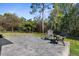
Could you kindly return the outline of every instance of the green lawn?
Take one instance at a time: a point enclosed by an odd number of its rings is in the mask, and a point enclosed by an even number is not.
[[[71,38],[67,38],[64,40],[70,42],[70,55],[73,56],[79,56],[79,40],[76,40]]]
[[[4,37],[14,36],[18,35],[22,35],[33,34],[31,33],[26,33],[14,32],[8,32],[2,33],[0,31],[0,34],[3,34]]]
[[[73,56],[79,56],[79,40],[71,39],[73,38],[65,38],[65,41],[70,42],[70,55]],[[2,33],[4,37],[5,36],[9,36],[22,35],[31,34],[35,37],[44,37],[45,35],[41,33],[23,33],[13,32],[15,33],[8,32],[10,33]]]

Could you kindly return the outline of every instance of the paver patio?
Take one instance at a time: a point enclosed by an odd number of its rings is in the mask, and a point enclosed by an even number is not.
[[[66,42],[66,44],[65,42],[66,46],[64,46],[61,44],[52,44],[48,43],[51,41],[47,40],[43,40],[39,38],[36,38],[31,35],[23,35],[19,36],[15,35],[17,36],[11,36],[10,38],[10,36],[5,39],[6,40],[8,40],[4,42],[3,40],[2,42],[3,38],[1,39],[0,37],[0,55],[3,56],[67,56],[69,53],[69,43]],[[5,43],[8,42],[6,46],[6,44],[3,43]]]

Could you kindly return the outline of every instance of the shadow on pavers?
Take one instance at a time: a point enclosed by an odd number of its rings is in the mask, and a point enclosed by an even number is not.
[[[10,44],[14,44],[12,42],[4,38],[0,38],[0,57],[1,55],[1,50],[2,46]]]

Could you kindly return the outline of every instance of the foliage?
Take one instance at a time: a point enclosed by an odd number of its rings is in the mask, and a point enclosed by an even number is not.
[[[2,21],[0,23],[2,27],[8,31],[9,30],[10,31],[14,31],[14,29],[18,26],[19,22],[18,17],[14,14],[6,13],[0,17],[0,21]]]
[[[65,4],[54,4],[54,8],[51,13],[49,17],[49,26],[54,30],[58,32],[62,32],[70,35],[77,36],[79,35],[79,24],[78,26],[79,22],[79,19],[78,21],[79,15],[78,16],[79,12],[79,7],[78,9],[77,4],[69,4],[63,3]]]
[[[63,17],[61,27],[62,27],[62,31],[66,30],[64,31],[68,33],[71,35],[77,36],[79,33],[79,23],[78,25],[79,22],[78,17],[79,19],[78,12],[79,14],[79,9],[75,7],[73,7],[71,11],[70,9],[70,12]]]
[[[5,32],[6,31],[1,25],[0,28],[0,32]]]

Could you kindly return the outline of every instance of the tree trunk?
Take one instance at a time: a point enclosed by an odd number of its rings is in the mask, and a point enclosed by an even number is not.
[[[44,4],[43,2],[42,14],[42,33],[44,33]]]
[[[11,29],[12,32],[14,32],[13,26]]]
[[[43,12],[42,14],[42,33],[44,33],[44,23],[43,16]]]

